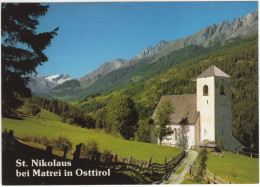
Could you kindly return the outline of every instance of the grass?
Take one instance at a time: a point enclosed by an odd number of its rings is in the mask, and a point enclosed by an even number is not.
[[[147,160],[147,162],[149,158],[152,154],[154,160],[158,163],[164,163],[165,156],[169,157],[168,158],[176,156],[177,154],[181,152],[181,149],[170,147],[156,145],[154,144],[138,142],[133,141],[129,141],[109,135],[104,133],[96,132],[93,130],[78,127],[70,125],[57,121],[49,120],[47,119],[28,116],[24,116],[22,120],[2,118],[2,131],[5,129],[14,130],[14,136],[19,137],[25,134],[37,135],[42,136],[46,135],[48,138],[55,137],[62,135],[68,137],[73,144],[73,149],[75,149],[75,146],[80,143],[85,142],[90,139],[95,139],[99,144],[101,151],[107,149],[123,157],[128,157],[132,156],[134,159]]]
[[[59,116],[53,113],[43,109],[41,109],[40,114],[39,112],[38,117],[50,120],[62,122],[62,118]]]
[[[184,179],[181,183],[182,184],[206,184],[204,180],[202,180],[198,177],[194,176],[191,176],[187,174]]]
[[[188,163],[183,163],[179,169],[174,173],[177,174],[181,174],[183,170],[187,164]]]
[[[248,156],[234,154],[226,152],[222,153],[223,157],[215,156],[214,157],[212,152],[211,152],[209,153],[208,154],[208,158],[206,163],[207,165],[207,169],[213,173],[214,173],[219,177],[228,182],[239,184],[243,184],[248,183],[248,184],[259,183],[259,159],[247,157]]]

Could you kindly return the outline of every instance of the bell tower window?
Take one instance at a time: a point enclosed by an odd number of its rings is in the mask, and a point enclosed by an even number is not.
[[[208,96],[208,87],[209,86],[205,85],[203,87],[203,96]]]
[[[224,86],[222,84],[220,87],[220,95],[225,95]]]

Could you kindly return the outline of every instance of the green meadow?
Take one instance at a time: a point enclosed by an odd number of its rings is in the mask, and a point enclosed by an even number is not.
[[[229,153],[228,152],[220,153],[224,156],[222,157],[216,156],[215,157],[211,151],[209,154],[208,152],[208,158],[206,163],[207,165],[207,169],[218,176],[224,180],[233,184],[243,184],[248,183],[250,184],[259,183],[259,159],[247,157],[247,156]]]
[[[43,109],[41,109],[41,111],[38,115],[39,118],[49,119],[50,120],[62,122],[62,117],[61,117],[57,115],[55,115],[55,114]]]
[[[2,131],[6,129],[10,130],[14,130],[14,136],[21,137],[26,134],[31,135],[43,136],[45,135],[49,138],[56,137],[62,135],[68,137],[73,144],[73,150],[77,144],[86,142],[90,139],[95,139],[98,143],[101,152],[106,149],[116,153],[118,155],[124,157],[129,157],[131,156],[135,159],[146,160],[148,161],[149,157],[153,155],[153,162],[154,160],[158,163],[163,163],[166,155],[168,160],[176,155],[181,152],[181,149],[171,147],[161,146],[153,144],[126,140],[104,133],[94,130],[78,127],[60,122],[58,117],[51,113],[46,111],[44,111],[39,114],[40,117],[23,116],[21,120],[15,119],[2,118]]]

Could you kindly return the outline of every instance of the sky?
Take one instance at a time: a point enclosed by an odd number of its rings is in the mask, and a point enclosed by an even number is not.
[[[208,25],[217,24],[224,20],[231,21],[235,18],[244,16],[251,11],[258,10],[258,5],[257,1],[254,2],[156,2],[100,3],[48,3],[49,7],[47,14],[39,19],[40,24],[36,32],[47,32],[59,27],[58,35],[52,40],[52,44],[44,51],[50,60],[37,68],[37,72],[43,76],[66,73],[73,78],[79,78],[97,68],[102,64],[117,58],[123,58],[129,60],[135,56],[142,50],[147,47],[154,46],[161,40],[172,41],[189,36],[194,34]]]

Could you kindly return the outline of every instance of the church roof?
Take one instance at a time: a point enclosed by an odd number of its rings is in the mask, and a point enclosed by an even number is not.
[[[211,66],[199,75],[197,78],[202,78],[215,76],[226,77],[231,77],[218,68],[215,66],[213,65]]]
[[[197,112],[196,95],[197,94],[186,94],[182,95],[174,95],[162,96],[152,116],[152,119],[155,120],[156,112],[159,105],[165,100],[169,99],[171,100],[174,107],[174,113],[170,115],[170,118],[171,124],[179,124],[183,119],[187,118],[188,122],[188,124],[195,124],[196,121],[199,115],[199,112]]]

